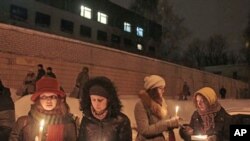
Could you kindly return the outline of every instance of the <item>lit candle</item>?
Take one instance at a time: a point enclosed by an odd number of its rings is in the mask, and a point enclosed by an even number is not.
[[[192,141],[206,141],[207,139],[207,135],[192,135],[191,138]]]
[[[176,106],[175,113],[176,111],[175,115],[176,113],[176,116],[178,116],[179,106]]]
[[[41,141],[42,139],[42,134],[44,126],[44,122],[45,122],[43,118],[40,122],[39,131],[38,137],[35,137],[39,139],[37,139],[35,140]]]

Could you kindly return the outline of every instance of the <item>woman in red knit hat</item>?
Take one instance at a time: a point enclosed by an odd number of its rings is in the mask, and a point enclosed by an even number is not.
[[[49,77],[44,77],[36,82],[36,92],[32,95],[31,100],[35,103],[31,105],[28,115],[20,117],[16,122],[12,130],[9,141],[76,141],[76,126],[71,114],[69,112],[69,108],[65,100],[66,96],[64,92],[60,90],[60,86],[57,80],[53,78]],[[41,125],[42,120],[44,124]]]

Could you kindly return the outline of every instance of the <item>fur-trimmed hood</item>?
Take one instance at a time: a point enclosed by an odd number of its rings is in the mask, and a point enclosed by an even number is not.
[[[89,93],[90,89],[94,86],[99,86],[104,88],[107,92],[108,106],[108,117],[117,117],[118,114],[120,114],[121,108],[122,106],[119,98],[118,98],[116,89],[112,81],[108,78],[103,76],[99,76],[91,79],[86,83],[83,89],[83,91],[80,104],[81,106],[81,110],[82,110],[84,115],[89,116],[91,115],[91,102]]]

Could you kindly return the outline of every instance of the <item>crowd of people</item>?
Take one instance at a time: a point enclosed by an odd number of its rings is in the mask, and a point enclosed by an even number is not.
[[[117,93],[116,87],[113,81],[106,76],[89,77],[87,67],[83,67],[77,78],[75,86],[79,89],[74,96],[80,99],[80,108],[83,114],[80,125],[77,125],[66,99],[66,95],[51,68],[47,67],[47,73],[43,68],[43,64],[38,64],[38,72],[36,76],[32,71],[28,72],[23,84],[27,85],[25,94],[32,94],[31,101],[33,102],[27,115],[22,116],[15,120],[14,104],[11,98],[9,89],[4,86],[0,79],[0,122],[0,138],[4,141],[132,141],[132,130],[130,120],[127,115],[121,112],[122,105]],[[173,105],[169,105],[164,98],[167,82],[164,78],[158,75],[150,75],[144,77],[144,82],[143,89],[138,92],[139,99],[134,108],[134,113],[137,130],[136,141],[177,141],[173,129],[179,129],[180,136],[186,141],[190,141],[193,135],[203,134],[208,136],[207,141],[229,141],[229,126],[232,122],[232,118],[225,110],[218,101],[217,95],[213,89],[209,87],[204,87],[192,94],[194,104],[196,109],[190,119],[190,123],[186,124],[182,124],[182,118],[177,115],[171,115],[168,108]],[[31,88],[27,89],[30,84],[35,85]],[[190,90],[183,86],[183,90]]]

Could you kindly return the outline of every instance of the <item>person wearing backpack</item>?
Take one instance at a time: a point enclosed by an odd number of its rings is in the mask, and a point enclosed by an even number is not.
[[[32,104],[28,115],[23,116],[18,118],[14,126],[10,135],[9,141],[67,141],[76,141],[77,134],[77,130],[75,122],[71,113],[69,113],[69,107],[66,101],[66,94],[60,90],[60,86],[57,80],[53,78],[49,77],[43,77],[36,82],[36,92],[32,95],[31,99],[34,103]],[[43,126],[40,125],[41,121],[45,121]]]

